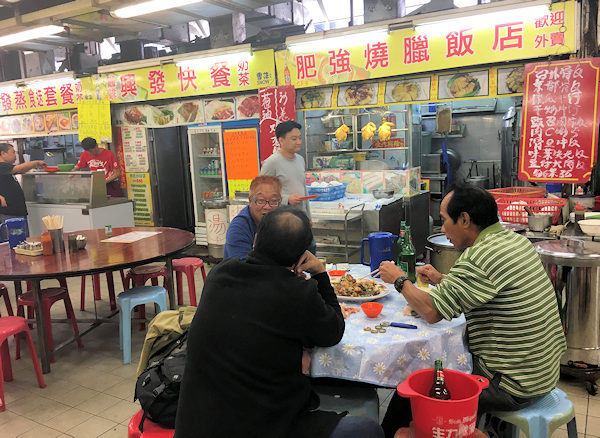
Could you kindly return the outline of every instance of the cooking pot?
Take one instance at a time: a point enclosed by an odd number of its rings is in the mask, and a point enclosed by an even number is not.
[[[528,226],[531,231],[543,231],[544,229],[552,224],[552,215],[548,214],[537,214],[528,216]]]
[[[475,175],[477,176],[470,176],[466,178],[465,179],[465,184],[482,188],[483,189],[488,189],[489,187],[489,177],[485,176]]]
[[[428,244],[427,248],[430,252],[430,263],[436,270],[443,274],[447,274],[458,258],[462,254],[463,250],[456,249],[452,243],[447,238],[444,233],[430,235],[427,239]]]

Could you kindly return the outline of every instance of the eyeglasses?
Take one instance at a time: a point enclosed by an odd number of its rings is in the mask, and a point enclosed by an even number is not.
[[[264,199],[253,199],[256,205],[263,207],[264,206],[267,204],[271,207],[277,207],[281,205],[281,200],[276,200],[268,201]]]

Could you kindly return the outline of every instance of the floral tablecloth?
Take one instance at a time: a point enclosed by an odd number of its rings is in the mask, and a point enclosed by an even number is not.
[[[346,324],[344,336],[338,345],[326,348],[316,348],[312,350],[311,357],[310,375],[314,377],[331,377],[374,384],[383,387],[395,387],[413,372],[425,368],[433,368],[435,359],[442,358],[444,367],[468,373],[472,372],[472,358],[465,345],[464,336],[466,324],[464,315],[451,321],[443,320],[435,324],[429,324],[422,319],[409,316],[403,316],[402,312],[407,303],[404,297],[394,290],[393,285],[386,285],[391,291],[389,295],[377,300],[385,306],[377,318],[369,318],[362,312],[352,314],[345,320]],[[384,321],[406,323],[417,325],[417,329],[410,329],[387,327],[385,333],[373,333],[363,330],[367,326],[372,327]],[[361,265],[351,265],[350,273],[357,278],[369,274],[369,267]],[[349,305],[359,307],[361,303],[344,302]]]

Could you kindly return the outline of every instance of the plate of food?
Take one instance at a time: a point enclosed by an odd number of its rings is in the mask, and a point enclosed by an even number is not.
[[[222,121],[234,119],[235,114],[234,109],[234,104],[233,99],[223,100],[209,100],[205,101],[205,114],[207,121]]]
[[[161,109],[153,107],[153,119],[155,124],[162,126],[169,124],[173,120],[175,115],[170,109],[164,108]]]
[[[249,96],[241,96],[236,98],[237,106],[238,118],[258,118],[260,108],[258,95],[251,95]]]
[[[307,109],[324,107],[325,103],[325,94],[322,90],[314,89],[310,89],[301,94],[300,99],[300,106]]]
[[[408,80],[406,81],[399,81],[395,86],[391,87],[391,91],[390,96],[385,97],[391,97],[391,101],[398,102],[402,102],[413,101],[417,100],[419,95],[420,91],[419,85],[413,81]]]
[[[77,130],[78,128],[78,114],[75,112],[76,113],[72,113],[71,120],[72,128],[73,130]]]
[[[448,81],[447,86],[451,95],[458,98],[463,97],[471,97],[477,95],[481,88],[480,84],[478,79],[471,75],[467,73],[460,73],[455,75]]]
[[[379,299],[387,296],[390,292],[382,282],[369,279],[355,279],[352,275],[347,274],[334,286],[334,290],[339,300],[343,301],[354,302],[370,301]]]
[[[356,85],[351,85],[347,87],[340,87],[338,98],[338,104],[341,106],[353,106],[375,104],[377,103],[377,94],[373,87],[377,84],[358,84]]]
[[[71,121],[70,114],[68,113],[61,113],[59,116],[58,124],[60,128],[60,130],[67,131],[67,130],[71,130]]]
[[[13,134],[20,134],[21,132],[21,122],[20,118],[16,117],[11,120],[11,130]]]
[[[183,122],[188,123],[195,122],[198,116],[199,110],[199,104],[194,102],[190,101],[181,104],[177,111],[181,117]]]
[[[510,72],[506,78],[505,82],[508,90],[514,93],[523,93],[524,77],[524,66],[520,66],[515,68]]]
[[[139,108],[134,106],[124,111],[124,117],[126,121],[130,124],[135,125],[145,125],[147,122],[147,118]]]
[[[33,126],[32,117],[30,116],[24,116],[22,120],[22,129],[23,133],[29,133],[33,132]]]
[[[49,113],[45,114],[45,120],[46,130],[51,132],[59,130],[58,129],[58,113]]]
[[[42,114],[38,114],[33,116],[33,124],[35,132],[43,132],[45,128],[45,124],[44,117]]]

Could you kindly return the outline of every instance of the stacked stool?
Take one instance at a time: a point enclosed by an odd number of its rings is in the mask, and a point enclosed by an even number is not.
[[[199,258],[191,257],[185,257],[187,258],[175,259],[173,261],[173,270],[176,274],[177,294],[178,305],[183,305],[183,295],[182,274],[185,274],[187,279],[190,298],[190,306],[197,306],[196,292],[194,276],[196,270],[200,268],[204,283],[206,280],[206,275],[203,260]]]

